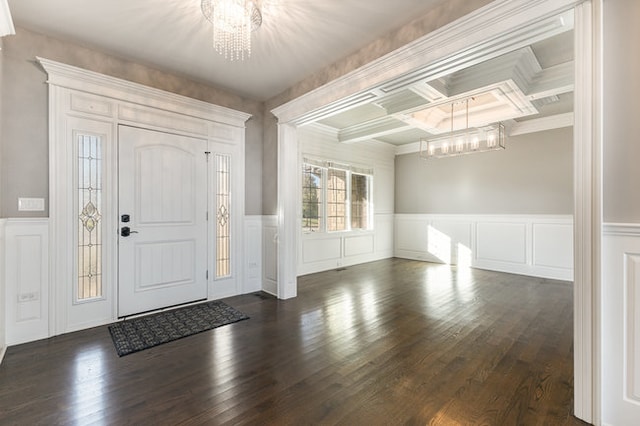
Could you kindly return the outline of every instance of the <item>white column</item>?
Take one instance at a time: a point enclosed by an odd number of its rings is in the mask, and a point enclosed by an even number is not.
[[[574,412],[576,416],[590,423],[599,424],[600,420],[599,368],[600,364],[600,267],[602,208],[601,147],[602,143],[601,126],[601,21],[601,0],[594,0],[576,6],[574,35],[575,49],[574,158],[574,190],[575,194],[574,217],[575,231],[574,252]]]
[[[278,243],[277,298],[282,299],[289,299],[297,296],[297,258],[298,236],[298,215],[299,197],[298,184],[300,177],[298,162],[298,154],[297,131],[294,125],[286,124],[278,124],[278,174],[277,190],[278,204]]]

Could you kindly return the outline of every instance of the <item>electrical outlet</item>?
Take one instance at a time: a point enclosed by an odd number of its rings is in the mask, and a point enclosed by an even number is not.
[[[38,292],[30,292],[26,293],[20,293],[18,296],[18,302],[27,302],[34,301],[38,300],[39,294],[38,296]]]

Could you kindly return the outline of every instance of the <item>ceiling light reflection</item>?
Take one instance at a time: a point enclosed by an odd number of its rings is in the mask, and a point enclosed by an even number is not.
[[[105,374],[104,359],[104,348],[96,345],[80,350],[77,354],[74,361],[75,369],[74,373],[72,401],[70,405],[73,407],[73,417],[85,421],[89,421],[93,416],[102,418],[102,414],[105,408],[104,393],[105,382],[109,376]]]

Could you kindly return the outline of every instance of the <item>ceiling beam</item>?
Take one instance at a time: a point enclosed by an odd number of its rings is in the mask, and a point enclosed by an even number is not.
[[[343,129],[338,132],[338,140],[342,143],[350,143],[371,140],[383,136],[407,130],[412,128],[412,126],[388,115],[387,117],[372,120]]]
[[[517,122],[510,128],[509,136],[514,136],[561,128],[573,126],[574,120],[574,116],[573,112],[565,113],[551,116]]]
[[[570,61],[542,70],[535,78],[527,93],[527,97],[531,100],[534,100],[570,92],[574,91],[574,62]]]
[[[462,70],[452,74],[448,81],[449,95],[454,96],[466,93],[474,90],[480,87],[486,87],[502,81],[510,80],[514,82],[523,93],[527,93],[531,84],[536,76],[541,73],[542,69],[532,49],[529,46],[493,59]]]

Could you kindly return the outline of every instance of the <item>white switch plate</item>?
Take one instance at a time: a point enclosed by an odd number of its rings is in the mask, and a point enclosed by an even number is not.
[[[44,198],[18,198],[18,211],[44,211],[45,207]]]

